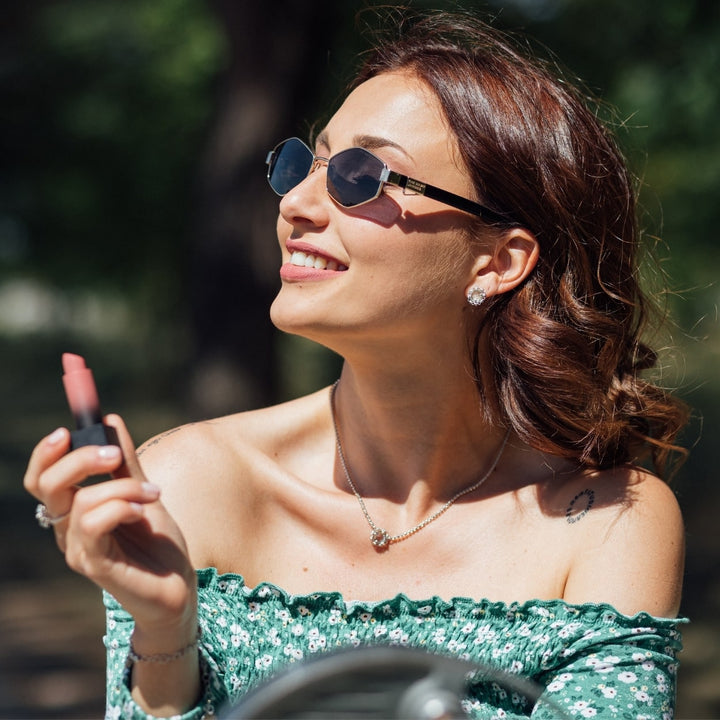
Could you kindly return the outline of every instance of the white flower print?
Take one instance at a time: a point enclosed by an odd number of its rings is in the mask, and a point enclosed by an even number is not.
[[[475,644],[488,643],[493,641],[497,633],[489,624],[485,624],[478,627],[476,631]]]
[[[621,660],[615,656],[608,656],[598,661],[594,668],[596,672],[606,674],[614,671],[616,664]]]
[[[344,603],[325,593],[295,597],[260,586],[248,591],[241,580],[233,593],[199,584],[198,605],[205,634],[202,641],[203,658],[209,671],[206,702],[213,704],[234,698],[283,667],[336,647],[360,647],[369,643],[406,644],[467,659],[471,663],[491,663],[494,652],[501,667],[517,676],[541,674],[552,681],[545,688],[549,700],[554,700],[575,720],[639,720],[644,717],[654,720],[671,720],[679,633],[674,634],[668,621],[659,621],[653,636],[630,634],[634,627],[649,621],[609,615],[604,609],[576,607],[553,601],[507,605],[485,601],[426,601],[420,606],[401,596],[369,606],[354,602]],[[108,609],[107,642],[108,652],[108,700],[106,720],[142,720],[137,706],[131,701],[123,674],[132,620],[125,611]],[[532,704],[519,691],[499,683],[494,691],[487,680],[470,680],[468,695],[461,703],[474,717],[503,718],[524,716]]]
[[[468,646],[464,643],[462,643],[455,639],[451,639],[447,644],[448,651],[454,654],[458,653],[463,650]]]
[[[395,628],[388,633],[389,639],[393,641],[393,644],[407,645],[409,639],[408,635],[399,628]]]
[[[446,633],[445,629],[441,627],[435,630],[431,637],[432,641],[436,644],[444,644],[446,637]]]
[[[303,653],[301,649],[289,644],[283,649],[283,653],[287,656],[295,660],[299,660],[303,658]]]
[[[637,675],[630,671],[624,671],[619,673],[617,677],[619,681],[628,684],[635,682],[637,679]]]
[[[262,656],[255,659],[255,666],[257,669],[261,669],[270,667],[273,663],[273,658],[270,654],[266,654]]]
[[[542,633],[531,638],[534,643],[545,645],[550,641],[550,635],[546,633]]]
[[[323,649],[326,647],[326,638],[323,636],[319,636],[308,641],[308,650],[313,653]]]

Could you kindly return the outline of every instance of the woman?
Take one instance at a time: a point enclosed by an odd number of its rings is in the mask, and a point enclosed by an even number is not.
[[[268,180],[281,197],[277,230],[282,256],[282,287],[270,311],[276,327],[328,345],[345,359],[337,385],[282,405],[182,427],[148,442],[137,455],[121,418],[111,415],[122,448],[68,450],[68,431],[60,428],[38,445],[29,464],[25,487],[45,505],[68,564],[108,591],[109,717],[201,717],[293,661],[335,648],[370,643],[409,644],[529,676],[570,716],[671,717],[673,709],[683,551],[683,525],[674,495],[657,476],[632,464],[648,452],[661,473],[686,414],[680,404],[640,375],[655,359],[640,339],[647,304],[637,284],[638,237],[631,180],[614,142],[570,87],[518,53],[503,36],[465,17],[428,14],[368,55],[352,90],[310,148],[295,138],[280,144],[268,157]],[[464,707],[476,717],[524,716],[531,710],[516,694],[472,684]],[[112,471],[112,482],[77,488],[84,477]]]

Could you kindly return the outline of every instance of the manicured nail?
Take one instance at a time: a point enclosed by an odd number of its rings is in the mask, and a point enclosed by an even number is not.
[[[149,497],[157,497],[160,495],[161,491],[160,487],[150,482],[144,482],[142,485],[142,489],[145,495]]]
[[[64,437],[66,432],[65,428],[58,428],[52,432],[47,438],[47,443],[51,445],[59,443]]]
[[[144,514],[144,508],[143,504],[139,503],[132,502],[131,501],[130,506],[136,513],[140,514]]]
[[[121,452],[119,447],[112,445],[107,446],[101,446],[98,450],[98,458],[105,460],[116,460],[120,458]]]

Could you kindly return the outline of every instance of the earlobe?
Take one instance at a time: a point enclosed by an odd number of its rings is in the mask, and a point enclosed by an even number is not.
[[[476,259],[473,278],[468,288],[479,283],[484,289],[488,296],[508,292],[522,283],[529,275],[536,266],[539,255],[539,244],[534,235],[524,228],[511,228],[498,240],[491,258],[486,253]]]

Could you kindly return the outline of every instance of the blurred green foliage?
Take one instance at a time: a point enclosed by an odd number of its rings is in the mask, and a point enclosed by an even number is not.
[[[127,301],[151,302],[156,309],[176,300],[187,244],[192,181],[205,128],[214,108],[214,87],[224,59],[223,34],[204,3],[198,0],[126,0],[119,2],[72,0],[63,2],[31,3],[11,11],[11,26],[5,41],[0,70],[3,171],[0,189],[0,269],[5,276],[14,273],[29,274],[68,288],[80,286],[121,291]]]

